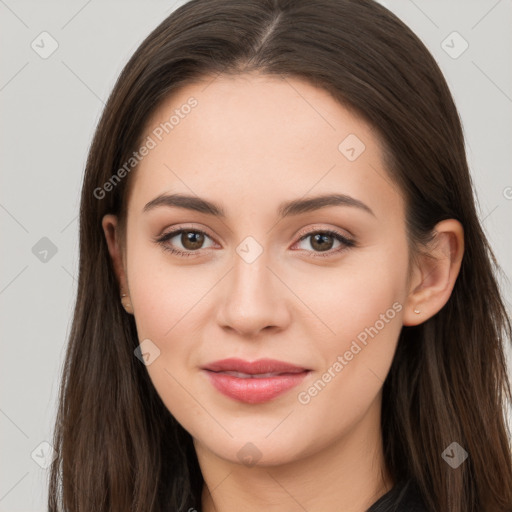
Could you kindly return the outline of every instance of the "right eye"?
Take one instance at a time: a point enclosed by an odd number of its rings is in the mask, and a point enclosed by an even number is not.
[[[194,255],[201,249],[204,248],[203,245],[206,238],[211,238],[202,230],[180,228],[169,232],[154,240],[161,245],[163,249],[177,255],[186,257]],[[175,243],[181,243],[181,247],[175,248]],[[169,243],[175,238],[177,238],[177,242],[173,243]]]

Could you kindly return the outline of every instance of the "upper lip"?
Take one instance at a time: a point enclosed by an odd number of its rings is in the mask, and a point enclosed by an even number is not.
[[[308,370],[308,369],[289,363],[272,359],[261,359],[251,362],[236,358],[229,358],[226,359],[215,361],[202,367],[202,369],[218,372],[227,371],[234,371],[252,375],[270,373],[299,373]]]

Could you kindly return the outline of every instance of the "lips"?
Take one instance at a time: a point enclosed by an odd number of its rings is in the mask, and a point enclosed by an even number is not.
[[[211,383],[217,391],[235,400],[251,404],[262,403],[273,399],[299,384],[311,370],[288,363],[270,359],[262,359],[252,362],[234,358],[230,358],[208,364],[201,369],[207,374]]]
[[[229,358],[210,363],[204,366],[203,369],[215,372],[236,372],[250,376],[255,376],[267,374],[277,375],[281,374],[298,373],[309,370],[307,368],[301,367],[285,362],[272,359],[262,359],[251,362],[236,358]]]

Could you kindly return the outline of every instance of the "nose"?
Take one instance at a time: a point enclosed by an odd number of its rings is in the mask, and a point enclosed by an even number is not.
[[[227,284],[221,291],[222,297],[218,311],[217,318],[218,324],[224,329],[232,330],[244,337],[254,337],[264,330],[272,330],[279,331],[286,328],[290,320],[289,300],[291,296],[286,287],[277,275],[276,271],[270,267],[265,251],[255,261],[248,263],[235,254],[233,267],[225,278]]]

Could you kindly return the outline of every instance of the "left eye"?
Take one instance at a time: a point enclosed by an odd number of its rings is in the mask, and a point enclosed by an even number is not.
[[[155,240],[158,243],[166,250],[174,254],[181,256],[191,256],[196,254],[199,250],[204,248],[203,244],[207,238],[212,240],[204,231],[188,229],[180,229],[167,233]],[[310,238],[309,245],[315,253],[326,253],[324,254],[315,254],[315,256],[325,257],[337,253],[355,245],[355,242],[336,232],[331,230],[319,230],[303,235],[296,244],[299,244]],[[177,237],[183,248],[176,248],[174,243],[169,243]],[[332,247],[336,241],[342,247],[332,250]],[[310,249],[304,248],[299,248],[307,251]],[[206,248],[212,247],[211,245]]]
[[[316,250],[313,252],[328,253],[326,254],[319,254],[315,256],[327,256],[341,251],[356,244],[353,241],[334,231],[330,230],[326,230],[324,231],[317,231],[309,233],[301,237],[299,243],[309,239],[310,239],[308,246]],[[333,245],[336,241],[342,246],[335,250],[331,250]]]

